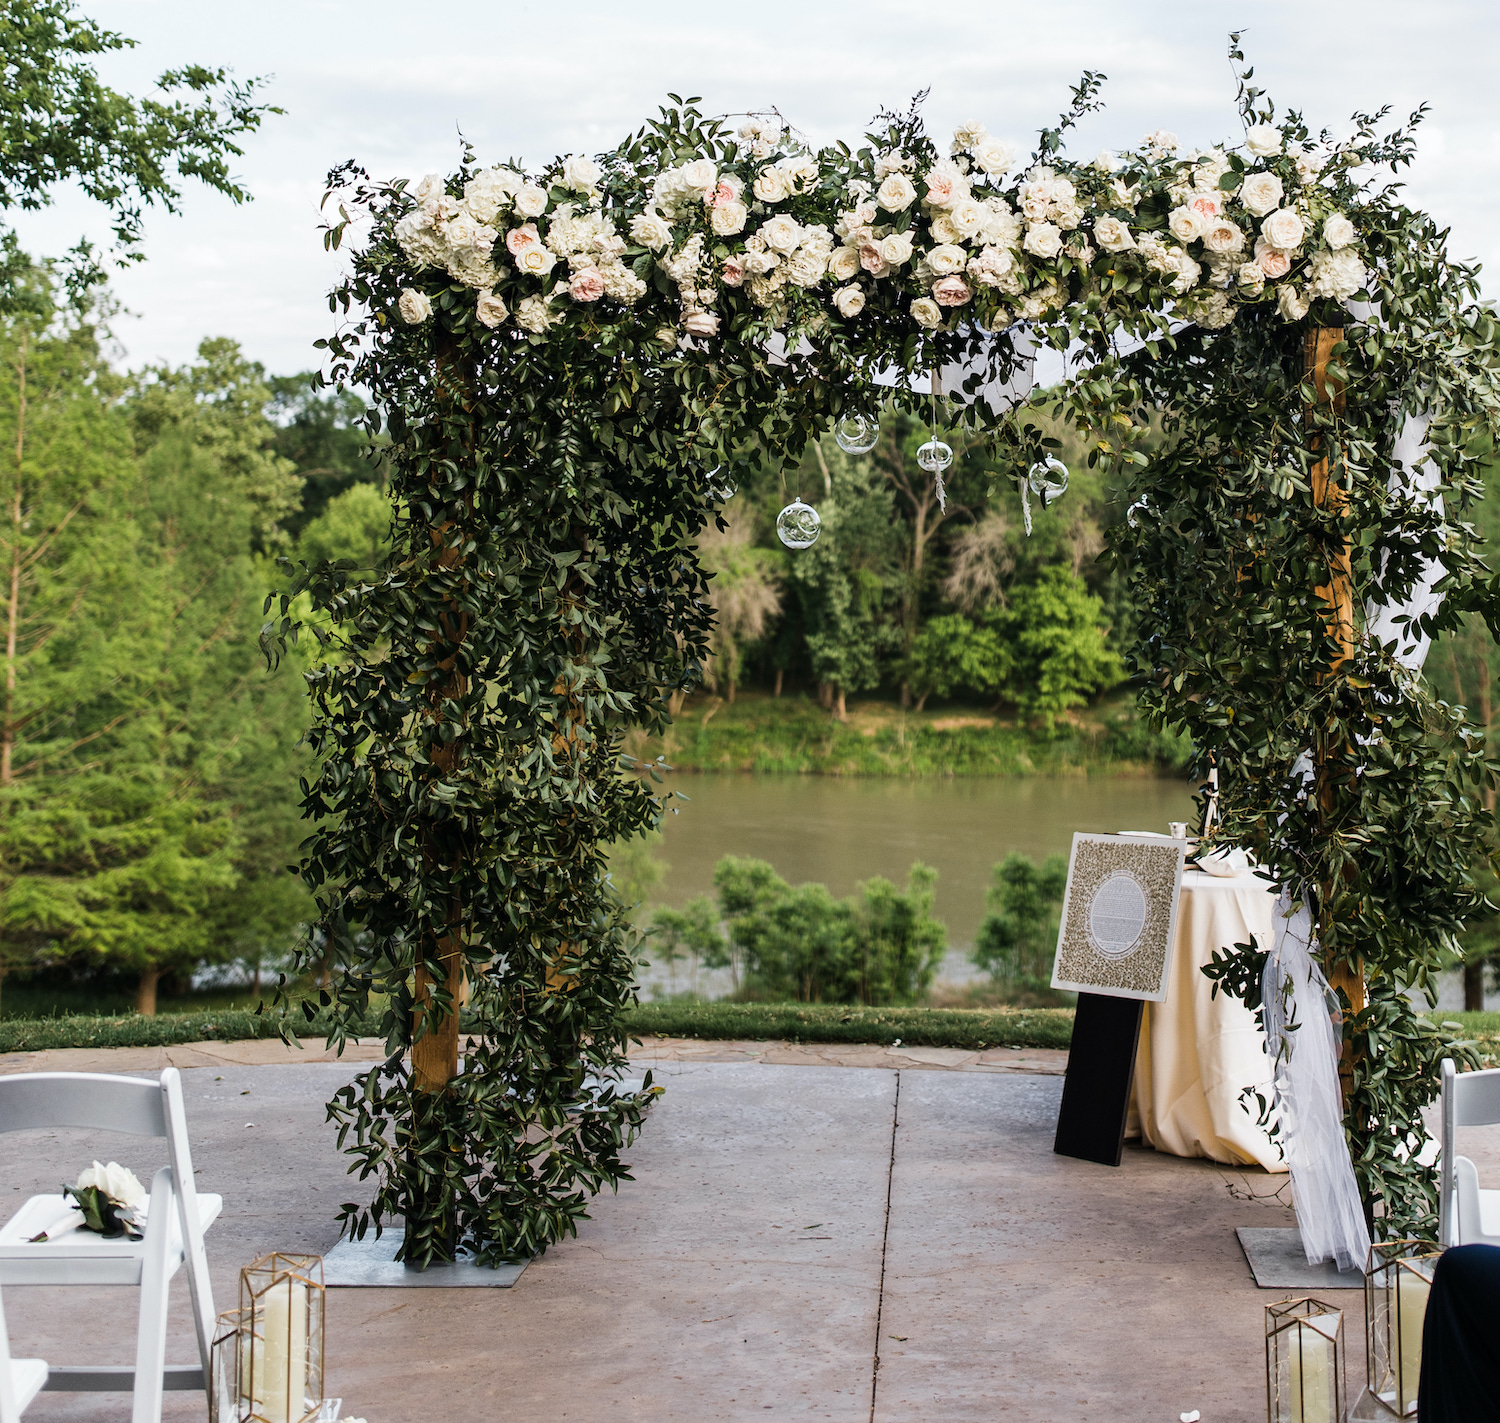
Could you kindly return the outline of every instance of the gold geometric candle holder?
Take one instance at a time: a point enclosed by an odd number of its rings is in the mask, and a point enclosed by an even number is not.
[[[1360,1404],[1366,1408],[1373,1405],[1379,1416],[1410,1418],[1416,1415],[1422,1353],[1422,1329],[1435,1266],[1441,1252],[1423,1240],[1399,1240],[1373,1243],[1365,1276],[1367,1394]]]
[[[1295,1298],[1265,1308],[1268,1423],[1343,1423],[1343,1349],[1342,1312],[1314,1298]]]
[[[218,1418],[215,1423],[306,1423],[319,1417],[323,1399],[324,1301],[323,1265],[321,1256],[273,1252],[241,1270],[240,1308],[220,1316],[224,1351],[227,1355],[233,1338],[234,1365],[215,1363],[215,1400],[223,1383],[225,1402],[232,1396],[234,1412]]]

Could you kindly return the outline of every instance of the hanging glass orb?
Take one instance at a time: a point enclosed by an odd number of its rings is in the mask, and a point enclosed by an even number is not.
[[[878,441],[880,429],[878,420],[858,413],[848,415],[839,420],[835,427],[835,441],[842,450],[850,454],[867,454]]]
[[[1067,466],[1057,458],[1049,456],[1045,460],[1032,465],[1028,473],[1027,481],[1030,491],[1040,498],[1044,508],[1062,496],[1067,490],[1069,482],[1069,472]]]
[[[821,521],[816,509],[802,502],[800,498],[784,508],[778,516],[776,527],[778,538],[787,547],[796,550],[804,549],[811,546],[819,537]]]
[[[722,466],[715,466],[705,477],[705,487],[708,497],[718,502],[726,502],[734,496],[738,489],[728,477],[720,478]]]
[[[946,470],[951,466],[954,456],[951,447],[944,442],[935,439],[931,439],[918,449],[916,458],[920,467],[930,473],[937,474]]]

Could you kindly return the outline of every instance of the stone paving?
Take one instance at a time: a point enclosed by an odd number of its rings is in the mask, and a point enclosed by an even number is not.
[[[826,1419],[846,1423],[952,1420],[1171,1420],[1196,1407],[1205,1423],[1258,1423],[1264,1416],[1261,1316],[1270,1293],[1257,1290],[1234,1240],[1235,1225],[1290,1225],[1281,1178],[1129,1149],[1118,1171],[1054,1156],[1051,1146],[1064,1055],[666,1040],[643,1044],[634,1060],[667,1089],[628,1155],[635,1179],[596,1200],[578,1235],[531,1264],[513,1290],[330,1290],[328,1390],[369,1423],[404,1423],[420,1417],[660,1420]],[[233,1302],[239,1265],[273,1248],[325,1252],[337,1241],[336,1207],[364,1193],[344,1172],[322,1104],[358,1065],[299,1056],[275,1042],[0,1058],[0,1070],[150,1070],[170,1060],[185,1062],[184,1079],[200,1188],[225,1195],[225,1213],[208,1238],[218,1307]],[[133,1351],[133,1292],[10,1288],[5,1298],[16,1350],[67,1363],[125,1361]],[[93,1156],[121,1159],[144,1178],[157,1162],[158,1145],[39,1131],[1,1138],[0,1196],[54,1189]],[[43,1394],[27,1412],[28,1423],[124,1418],[124,1396]],[[174,1363],[192,1357],[183,1287],[174,1292]],[[200,1396],[167,1395],[168,1420],[202,1418]],[[1358,1297],[1350,1297],[1349,1338],[1360,1339]],[[350,1054],[366,1061],[381,1054],[373,1042]]]

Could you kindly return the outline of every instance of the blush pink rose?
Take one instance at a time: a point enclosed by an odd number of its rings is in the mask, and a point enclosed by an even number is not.
[[[540,245],[539,231],[534,223],[527,223],[509,231],[506,237],[506,246],[513,257],[517,257],[525,250]]]
[[[933,206],[943,208],[951,206],[957,197],[957,186],[952,175],[935,169],[926,175],[925,180],[928,192],[927,201]]]
[[[1285,277],[1289,273],[1291,262],[1287,253],[1271,246],[1262,240],[1256,241],[1255,260],[1266,277],[1273,279]]]
[[[711,207],[722,207],[739,200],[741,192],[732,183],[721,180],[707,199],[707,205]]]
[[[940,305],[949,307],[960,306],[968,302],[972,296],[972,290],[963,278],[955,274],[941,278],[933,285],[932,294],[934,298]]]
[[[597,300],[604,294],[605,286],[603,277],[597,268],[590,267],[580,271],[573,276],[569,285],[569,291],[573,299],[582,302],[592,302]]]
[[[747,275],[742,259],[737,256],[731,256],[724,259],[722,266],[722,279],[725,285],[733,287],[738,287],[742,285]]]
[[[1190,201],[1188,205],[1192,210],[1200,214],[1205,220],[1214,218],[1218,215],[1219,209],[1218,201],[1211,195],[1203,194],[1197,194]]]
[[[872,242],[860,247],[860,266],[876,278],[882,278],[890,272],[890,265],[877,245]]]

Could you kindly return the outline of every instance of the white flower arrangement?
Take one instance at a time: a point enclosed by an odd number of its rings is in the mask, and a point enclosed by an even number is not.
[[[994,329],[1015,320],[1042,322],[1090,288],[1109,296],[1128,285],[1137,308],[1153,302],[1210,330],[1224,327],[1247,305],[1268,302],[1286,321],[1301,320],[1313,299],[1344,299],[1362,289],[1369,271],[1354,224],[1319,188],[1330,154],[1304,147],[1290,130],[1254,123],[1239,149],[1183,150],[1174,134],[1158,129],[1137,150],[1074,164],[1057,157],[1015,176],[1016,149],[975,120],[957,128],[945,154],[920,141],[855,157],[841,148],[813,154],[795,147],[781,125],[753,118],[740,126],[734,146],[648,174],[646,201],[633,211],[612,199],[604,167],[576,154],[536,177],[500,165],[470,174],[461,185],[431,174],[411,190],[412,205],[393,230],[408,269],[396,306],[402,322],[419,327],[434,319],[432,272],[474,291],[474,320],[497,334],[508,327],[539,340],[572,310],[616,313],[636,306],[647,333],[712,337],[738,301],[764,313],[771,324],[856,323],[882,311],[929,331],[971,317]]]

